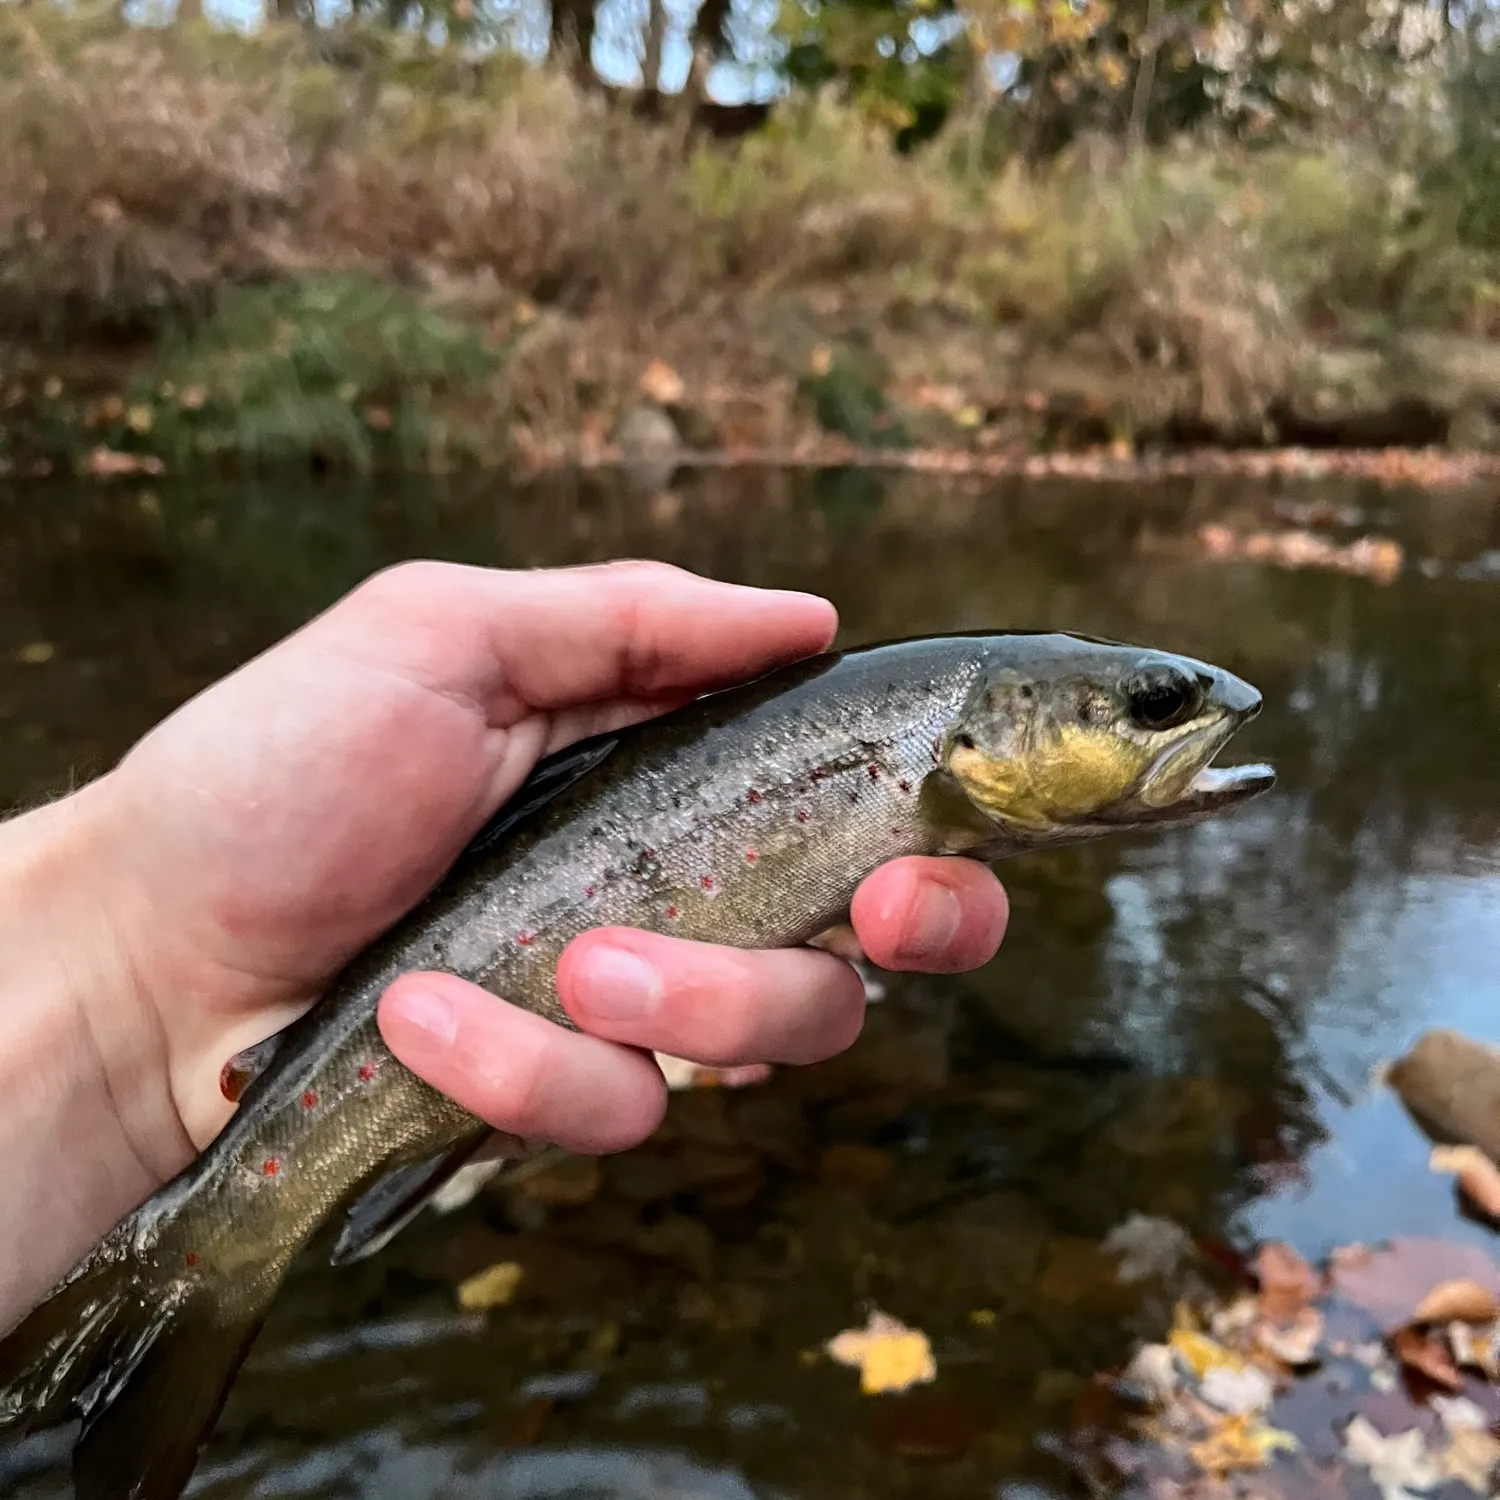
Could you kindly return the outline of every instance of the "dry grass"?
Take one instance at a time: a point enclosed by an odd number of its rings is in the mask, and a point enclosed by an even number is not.
[[[956,175],[941,141],[924,154],[898,156],[880,133],[830,100],[802,100],[738,145],[686,144],[671,123],[650,127],[554,73],[499,59],[478,66],[366,33],[309,40],[296,28],[253,39],[217,36],[200,27],[126,32],[105,16],[69,20],[42,8],[0,8],[0,115],[8,124],[0,162],[0,334],[37,345],[135,336],[160,351],[146,377],[171,383],[200,338],[223,364],[246,304],[225,322],[224,289],[331,275],[360,275],[400,287],[388,315],[417,320],[436,307],[505,347],[504,369],[482,377],[491,418],[555,437],[619,409],[645,356],[666,351],[706,389],[718,376],[793,385],[812,346],[865,330],[875,341],[929,313],[948,319],[955,343],[1021,350],[1007,378],[1024,381],[1029,354],[1080,351],[1127,391],[1118,423],[1142,430],[1189,426],[1254,437],[1280,402],[1310,341],[1402,326],[1456,327],[1491,305],[1500,270],[1446,238],[1443,218],[1379,163],[1335,151],[1236,156],[1191,149],[1153,158],[1060,161],[1043,174]]]

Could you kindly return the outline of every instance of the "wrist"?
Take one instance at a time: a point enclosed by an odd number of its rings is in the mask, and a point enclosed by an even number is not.
[[[0,1327],[26,1309],[107,1230],[185,1164],[192,1151],[165,1084],[164,1043],[123,938],[122,885],[111,876],[119,841],[113,838],[107,777],[66,798],[0,824],[0,1012],[6,1017],[0,1053]]]

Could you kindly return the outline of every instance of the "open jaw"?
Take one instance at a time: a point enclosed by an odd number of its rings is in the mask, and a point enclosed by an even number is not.
[[[1275,770],[1265,762],[1228,767],[1203,766],[1175,799],[1161,806],[1131,809],[1128,820],[1133,823],[1176,822],[1208,816],[1248,801],[1271,788],[1275,781]]]

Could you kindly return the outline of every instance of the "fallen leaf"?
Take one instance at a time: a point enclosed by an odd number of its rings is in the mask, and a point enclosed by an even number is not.
[[[1393,1238],[1379,1252],[1352,1246],[1330,1258],[1330,1289],[1338,1296],[1372,1313],[1387,1334],[1411,1322],[1417,1308],[1435,1284],[1447,1280],[1470,1280],[1500,1296],[1500,1271],[1486,1253],[1478,1248],[1439,1239],[1413,1236]]]
[[[1480,1370],[1492,1381],[1500,1380],[1500,1322],[1477,1330],[1466,1323],[1455,1322],[1448,1326],[1448,1340],[1458,1366]]]
[[[1321,1286],[1320,1279],[1308,1264],[1295,1250],[1280,1242],[1270,1242],[1261,1246],[1249,1269],[1258,1282],[1261,1308],[1266,1318],[1275,1323],[1288,1324],[1318,1295]]]
[[[1461,1428],[1453,1432],[1449,1447],[1439,1455],[1439,1461],[1444,1475],[1461,1481],[1481,1495],[1489,1496],[1495,1493],[1496,1468],[1500,1463],[1500,1441],[1481,1426]]]
[[[1294,1367],[1314,1363],[1324,1327],[1324,1316],[1314,1307],[1304,1307],[1289,1326],[1277,1326],[1264,1321],[1256,1327],[1255,1338],[1260,1347],[1284,1364]]]
[[[461,1307],[471,1311],[502,1307],[509,1304],[524,1277],[524,1267],[518,1262],[508,1261],[496,1264],[461,1283],[458,1289],[458,1300]]]
[[[1259,1469],[1278,1451],[1296,1451],[1300,1444],[1291,1434],[1257,1421],[1251,1413],[1229,1418],[1212,1432],[1208,1438],[1189,1447],[1189,1456],[1204,1473],[1220,1476],[1234,1470]]]
[[[1116,1275],[1121,1282],[1126,1284],[1150,1278],[1171,1276],[1185,1260],[1193,1255],[1195,1247],[1192,1239],[1183,1228],[1172,1220],[1136,1213],[1110,1231],[1102,1243],[1104,1253],[1119,1256]]]
[[[1485,1429],[1487,1425],[1485,1414],[1473,1401],[1461,1396],[1440,1396],[1434,1396],[1430,1404],[1439,1417],[1445,1430],[1451,1434],[1467,1428]]]
[[[1450,1353],[1438,1340],[1417,1328],[1408,1326],[1397,1330],[1391,1340],[1392,1351],[1402,1364],[1417,1371],[1436,1383],[1452,1391],[1462,1389],[1462,1379]]]
[[[1166,1344],[1146,1344],[1140,1348],[1122,1373],[1122,1379],[1140,1386],[1159,1402],[1167,1401],[1179,1386],[1179,1377],[1172,1349]]]
[[[1493,1322],[1500,1313],[1500,1302],[1493,1291],[1471,1280],[1455,1279],[1439,1283],[1422,1300],[1413,1314],[1413,1322],[1441,1324],[1456,1322],[1479,1324]]]
[[[829,1341],[825,1347],[830,1357],[840,1364],[861,1369],[861,1390],[867,1394],[905,1391],[913,1385],[932,1382],[936,1376],[936,1364],[926,1335],[877,1310],[870,1314],[865,1328],[846,1330]]]
[[[1218,1410],[1232,1416],[1249,1415],[1262,1411],[1270,1404],[1274,1394],[1271,1378],[1260,1368],[1249,1364],[1238,1369],[1220,1365],[1208,1370],[1201,1380],[1198,1393],[1202,1400]]]
[[[1431,1489],[1439,1483],[1442,1476],[1427,1452],[1423,1433],[1414,1428],[1395,1436],[1385,1437],[1362,1416],[1355,1416],[1344,1429],[1344,1448],[1349,1459],[1367,1467],[1384,1500],[1408,1500],[1412,1493]]]
[[[1460,1191],[1472,1204],[1492,1219],[1500,1219],[1500,1168],[1484,1153],[1474,1146],[1439,1146],[1433,1148],[1429,1160],[1431,1171],[1456,1175]]]
[[[640,379],[639,388],[644,395],[661,406],[676,405],[682,401],[685,393],[685,386],[682,378],[673,367],[660,359],[656,359],[649,364]]]
[[[14,658],[17,662],[27,665],[42,665],[52,660],[57,650],[52,642],[36,641],[22,646],[15,651]]]
[[[1173,1330],[1169,1339],[1169,1345],[1177,1356],[1184,1362],[1195,1377],[1201,1380],[1211,1370],[1218,1368],[1238,1370],[1246,1365],[1242,1357],[1205,1335],[1192,1329],[1178,1327]]]
[[[365,410],[364,416],[367,423],[371,428],[381,431],[386,431],[391,429],[393,425],[393,416],[389,408],[377,405],[370,405]]]

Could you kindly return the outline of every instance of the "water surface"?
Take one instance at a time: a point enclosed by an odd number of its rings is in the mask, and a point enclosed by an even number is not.
[[[1500,580],[1500,511],[1491,498],[1188,482],[1144,488],[1018,483],[970,487],[843,474],[705,476],[673,488],[561,479],[521,493],[494,483],[31,489],[0,496],[0,801],[16,805],[97,772],[170,708],[388,562],[423,554],[510,567],[650,555],[738,581],[820,590],[840,606],[845,643],[947,629],[1053,626],[1142,641],[1207,657],[1255,681],[1269,703],[1242,748],[1279,766],[1278,790],[1235,817],[1195,829],[1038,856],[1003,867],[1015,914],[1003,953],[980,974],[892,980],[853,1053],[750,1090],[679,1096],[658,1138],[561,1190],[505,1188],[446,1218],[428,1217],[375,1261],[339,1274],[305,1258],[247,1366],[194,1486],[203,1497],[288,1496],[849,1500],[1029,1493],[1072,1486],[1048,1438],[1067,1424],[1086,1378],[1162,1317],[1161,1301],[1118,1286],[1099,1259],[1098,1240],[1134,1213],[1168,1218],[1216,1245],[1283,1235],[1310,1256],[1344,1241],[1412,1230],[1485,1240],[1455,1215],[1448,1183],[1426,1172],[1426,1144],[1368,1075],[1432,1023],[1500,1041],[1495,965],[1500,949]],[[1410,563],[1396,582],[1202,560],[1192,539],[1205,521],[1282,526],[1308,508],[1357,510],[1357,527],[1400,537]],[[814,1350],[875,1304],[928,1331],[941,1374],[922,1402],[872,1401]],[[518,1303],[485,1319],[456,1312],[455,1281],[504,1258],[528,1268]],[[0,1453],[0,1495],[65,1495],[55,1440]]]

